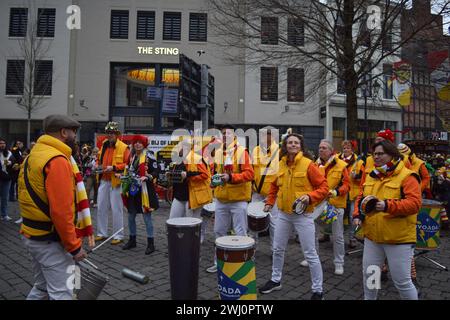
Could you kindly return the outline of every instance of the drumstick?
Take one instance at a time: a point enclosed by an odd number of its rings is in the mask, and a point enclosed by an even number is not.
[[[114,237],[115,236],[121,232],[124,228],[123,227],[121,228],[111,236],[105,240],[100,244],[92,249],[87,250],[87,252],[88,254],[93,252],[99,248]]]
[[[96,269],[100,269],[98,267],[86,258],[83,260],[86,262],[90,265]]]

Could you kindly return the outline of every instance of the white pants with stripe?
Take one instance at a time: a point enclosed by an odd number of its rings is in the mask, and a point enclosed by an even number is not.
[[[194,209],[195,210],[189,209],[189,205],[188,201],[180,201],[174,198],[171,206],[169,218],[190,217],[198,218],[201,219],[201,213],[202,207]]]
[[[216,200],[214,231],[216,238],[226,236],[231,227],[235,230],[236,235],[245,236],[247,235],[247,212],[246,212],[248,204],[246,201],[242,201],[226,203]]]
[[[108,237],[108,220],[109,212],[112,211],[113,229],[113,234],[124,226],[123,219],[123,202],[121,196],[121,187],[112,188],[111,181],[101,180],[98,192],[98,196],[97,203],[98,201],[97,224],[97,236]],[[124,235],[123,229],[121,232],[117,234],[114,238],[119,240],[123,239]]]

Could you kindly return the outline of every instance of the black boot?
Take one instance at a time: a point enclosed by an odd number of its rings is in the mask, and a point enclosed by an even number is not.
[[[136,236],[130,236],[129,241],[121,248],[124,250],[128,250],[132,248],[135,248],[136,246]]]
[[[154,238],[147,238],[148,240],[147,248],[146,249],[145,254],[148,255],[154,252],[155,251],[154,242]]]

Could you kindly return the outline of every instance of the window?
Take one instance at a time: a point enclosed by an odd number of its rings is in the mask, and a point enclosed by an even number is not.
[[[129,15],[129,11],[127,10],[112,10],[111,13],[111,21],[110,38],[113,39],[128,39],[128,33]]]
[[[389,29],[388,29],[382,39],[382,50],[385,51],[391,51],[393,47],[392,46],[392,31]]]
[[[163,40],[169,40],[180,41],[181,39],[181,13],[179,12],[164,12],[163,33]]]
[[[287,73],[287,101],[298,102],[304,102],[304,70],[296,68],[288,68]]]
[[[143,128],[147,129],[155,127],[154,126],[154,118],[151,116],[128,116],[126,117],[125,118],[125,127],[129,129],[136,128]]]
[[[384,86],[384,92],[383,97],[386,99],[393,99],[393,85],[391,81],[392,74],[393,72],[392,65],[388,64],[383,64],[383,68]]]
[[[278,43],[278,18],[276,17],[261,17],[261,42],[262,44],[273,45],[277,45]]]
[[[24,90],[24,80],[25,60],[8,60],[7,63],[6,87],[5,95],[22,95]]]
[[[38,15],[37,36],[40,37],[45,37],[50,38],[54,37],[55,29],[55,21],[56,9],[52,8],[39,8],[38,11]]]
[[[361,88],[361,94],[364,98],[364,96],[368,97],[372,97],[372,64],[370,63],[369,62],[366,66],[363,77],[363,80]]]
[[[206,42],[207,40],[207,14],[205,13],[190,13],[189,34],[189,41],[197,41]]]
[[[25,37],[26,35],[27,29],[28,9],[26,8],[11,8],[10,11],[9,35],[9,37]]]
[[[155,12],[153,11],[138,11],[137,14],[137,25],[136,38],[140,40],[154,40],[155,36]]]
[[[299,19],[292,18],[288,18],[288,45],[295,46],[303,46],[304,44],[304,26],[303,22]]]
[[[260,91],[260,97],[261,101],[278,101],[278,68],[274,67],[261,67]]]
[[[52,83],[53,65],[53,61],[49,60],[37,60],[35,63],[35,68],[34,91],[34,95],[42,95],[50,96],[52,93]]]
[[[370,31],[367,27],[366,20],[363,20],[360,26],[359,37],[359,41],[360,45],[367,48],[371,46],[371,36]]]

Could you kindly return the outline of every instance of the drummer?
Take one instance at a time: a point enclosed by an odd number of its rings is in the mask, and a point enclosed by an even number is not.
[[[211,175],[208,166],[201,156],[194,152],[193,144],[186,138],[180,145],[181,147],[179,153],[183,160],[172,169],[181,175],[181,182],[173,183],[173,194],[174,198],[171,207],[170,214],[170,218],[186,217],[188,213],[196,218],[200,218],[203,205],[210,203],[212,200],[212,192],[210,187],[211,179]]]
[[[312,213],[314,205],[324,200],[329,192],[327,181],[311,160],[304,156],[305,148],[303,136],[291,132],[283,141],[281,153],[286,155],[282,157],[276,180],[272,182],[264,210],[269,212],[277,200],[279,215],[275,226],[273,250],[272,278],[258,291],[264,294],[281,289],[281,282],[285,251],[292,226],[297,231],[303,252],[310,267],[312,282],[312,300],[323,300],[323,274],[321,264],[315,246],[315,233],[314,220],[307,214]],[[297,199],[307,205],[306,214],[293,214],[293,206]]]
[[[364,172],[364,163],[362,159],[355,154],[355,152],[357,149],[357,144],[355,140],[344,140],[341,145],[342,147],[342,153],[339,154],[339,159],[345,161],[347,165],[346,167],[349,175],[350,183],[350,189],[348,195],[348,206],[350,222],[350,225],[352,225],[352,213],[354,210],[354,203],[356,198],[359,193],[359,189],[361,178]],[[356,247],[356,240],[354,237],[354,232],[353,228],[348,228],[350,229],[349,240],[349,248],[352,249]]]
[[[402,299],[418,299],[417,291],[411,279],[411,271],[412,249],[416,242],[416,230],[417,214],[421,205],[421,198],[419,182],[419,177],[412,171],[406,168],[401,155],[394,144],[389,141],[382,141],[373,145],[374,169],[367,175],[363,176],[361,193],[357,198],[353,215],[354,226],[362,224],[364,236],[363,270],[364,298],[368,300],[376,300],[378,289],[369,288],[367,280],[374,271],[371,267],[376,266],[381,267],[386,256],[388,261],[394,284]],[[360,208],[360,203],[363,198],[370,195],[378,199],[374,212],[364,214]]]
[[[254,172],[252,202],[264,201],[268,195],[271,183],[277,178],[276,174],[278,170],[279,162],[279,147],[272,135],[272,130],[277,130],[273,128],[263,128],[261,130],[262,136],[267,138],[261,140],[260,145],[255,147],[252,153],[252,161]],[[277,214],[276,203],[271,212],[269,230],[271,242],[273,244],[273,235]]]
[[[417,157],[406,144],[400,143],[397,147],[400,153],[408,160],[411,165],[409,169],[413,171],[420,177],[421,185],[421,192],[423,193],[425,189],[430,189],[430,183],[431,179],[427,169],[425,165],[425,162]]]
[[[225,125],[221,127],[221,133],[223,137],[221,149],[215,151],[216,174],[220,174],[223,184],[216,187],[214,191],[216,202],[214,226],[214,230],[216,238],[226,236],[229,229],[231,220],[236,235],[246,236],[247,232],[247,214],[246,214],[248,203],[251,199],[251,182],[254,177],[254,172],[251,164],[250,157],[246,149],[238,144],[237,138],[234,133],[234,127],[230,125]],[[217,271],[217,265],[215,260],[215,264],[208,268],[206,271],[212,273]]]

